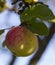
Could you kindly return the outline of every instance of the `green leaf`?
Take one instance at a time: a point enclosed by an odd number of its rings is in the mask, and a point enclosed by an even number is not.
[[[52,22],[55,23],[55,15],[54,18],[49,20],[48,21],[48,22]]]
[[[4,31],[5,30],[0,30],[0,36]]]
[[[2,45],[4,48],[6,46],[6,42],[4,41]]]
[[[36,17],[42,19],[43,20],[47,20],[47,21],[54,18],[54,16],[52,12],[47,5],[37,5],[35,8],[36,13]]]
[[[22,22],[25,21],[23,22],[28,21],[35,17],[36,18],[40,18],[42,20],[46,20],[46,21],[54,19],[54,16],[52,12],[47,5],[43,4],[38,5],[34,6],[29,9],[25,10],[21,15],[20,18],[21,16],[21,20]]]
[[[38,34],[39,35],[46,35],[46,37],[49,33],[49,30],[45,24],[41,21],[40,22],[33,19],[30,21],[33,21],[29,23],[27,27],[29,29],[34,33]]]
[[[31,8],[32,9],[28,9],[23,12],[20,16],[22,22],[28,21],[32,19],[32,18],[37,16],[33,15],[33,9]]]

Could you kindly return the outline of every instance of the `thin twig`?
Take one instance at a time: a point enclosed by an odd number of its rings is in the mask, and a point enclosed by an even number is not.
[[[8,64],[10,65],[13,65],[16,59],[16,56],[13,55],[12,57],[12,61]]]

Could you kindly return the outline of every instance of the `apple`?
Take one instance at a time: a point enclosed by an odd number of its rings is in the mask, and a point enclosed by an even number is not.
[[[35,34],[30,31],[30,30],[23,26],[17,26],[15,27],[14,27],[7,33],[6,38],[6,44],[8,48],[14,55],[19,56],[28,56],[35,52],[37,50],[38,46],[38,40],[37,36],[33,35]]]

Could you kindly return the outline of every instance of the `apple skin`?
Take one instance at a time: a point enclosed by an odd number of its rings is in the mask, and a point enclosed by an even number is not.
[[[14,55],[19,56],[23,56],[21,57],[25,56],[28,56],[35,52],[38,47],[38,41],[37,36],[34,35],[31,31],[26,28],[22,26],[16,26],[18,27],[14,27],[7,33],[6,40],[6,44],[9,49]]]
[[[6,0],[0,0],[0,12],[3,12],[5,8],[5,6]]]

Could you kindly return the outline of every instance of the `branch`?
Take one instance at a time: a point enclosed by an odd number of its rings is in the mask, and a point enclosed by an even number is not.
[[[41,56],[45,50],[46,48],[46,47],[51,39],[55,31],[55,24],[53,24],[50,29],[49,35],[42,40],[42,42],[39,38],[39,49],[34,56],[30,61],[28,65],[36,65],[36,64],[39,60],[41,57]]]
[[[13,65],[16,59],[16,56],[13,55],[12,60],[9,64],[9,65]]]

